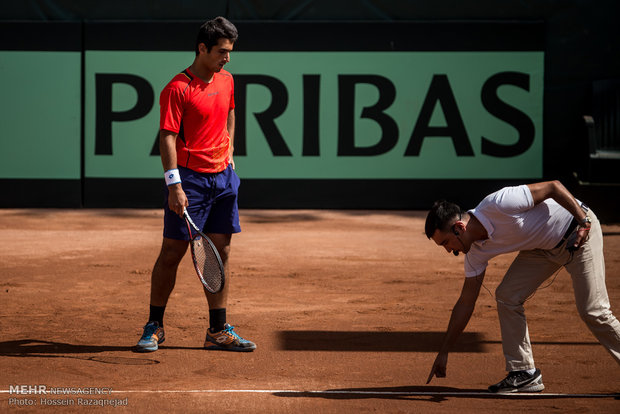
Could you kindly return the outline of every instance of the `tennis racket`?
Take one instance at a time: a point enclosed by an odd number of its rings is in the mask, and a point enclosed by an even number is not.
[[[198,276],[207,291],[211,293],[218,293],[224,287],[225,281],[225,274],[223,264],[220,256],[214,244],[194,223],[186,210],[184,208],[184,216],[190,237],[190,244],[193,263]]]

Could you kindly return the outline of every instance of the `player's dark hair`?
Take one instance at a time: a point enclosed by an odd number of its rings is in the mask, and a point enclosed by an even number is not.
[[[462,215],[462,210],[458,205],[444,200],[438,200],[433,205],[429,212],[428,212],[425,224],[425,234],[430,239],[438,228],[441,231],[448,231],[453,221]]]
[[[198,55],[199,51],[198,47],[200,43],[204,43],[207,48],[207,51],[210,51],[212,47],[218,44],[219,39],[224,38],[229,40],[233,43],[238,39],[238,31],[234,24],[225,18],[220,16],[217,17],[202,24],[200,28],[196,39],[195,50],[196,55]]]

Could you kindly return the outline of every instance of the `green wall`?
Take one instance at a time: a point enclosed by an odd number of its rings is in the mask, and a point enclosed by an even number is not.
[[[545,77],[544,23],[536,22],[305,22],[238,22],[240,35],[227,68],[235,78],[236,123],[235,163],[243,184],[241,207],[422,208],[439,195],[437,190],[458,191],[470,183],[483,192],[511,182],[542,179],[545,167],[544,105]],[[164,190],[157,141],[160,91],[172,77],[192,63],[195,32],[201,22],[95,22],[74,23],[0,23],[0,61],[4,99],[0,120],[7,132],[0,142],[0,182],[18,196],[0,198],[0,206],[154,207],[161,205]],[[382,193],[380,197],[369,195],[369,188]]]
[[[236,167],[241,178],[358,179],[540,178],[542,174],[542,154],[543,52],[246,52],[234,52],[227,68],[240,81],[246,76],[264,76],[281,87],[277,89],[258,83],[247,83],[245,100],[237,103],[237,113],[244,113],[245,134],[237,137]],[[85,176],[96,178],[160,178],[161,172],[160,158],[152,153],[159,117],[158,94],[169,79],[193,61],[193,53],[182,52],[87,51],[85,77]],[[112,136],[112,153],[96,154],[97,94],[112,93],[111,113],[119,113],[134,108],[138,102],[138,90],[129,83],[116,82],[97,92],[95,77],[104,74],[124,74],[142,78],[150,86],[153,104],[148,113],[137,119],[111,122]],[[485,88],[532,126],[522,131],[485,108],[481,95]],[[282,140],[280,148],[255,118],[276,103],[283,106],[283,111],[271,121]],[[482,137],[496,144],[510,148],[521,140],[531,140],[524,148],[509,150],[502,156],[482,153]],[[523,79],[524,85],[514,85],[509,82],[492,85],[492,78],[510,72]],[[318,130],[314,137],[303,136],[309,127],[304,121],[304,112],[318,111],[312,126]],[[350,125],[353,140],[346,145],[341,129],[343,124]],[[338,82],[351,76],[362,76],[347,89]],[[387,101],[370,116],[364,116],[365,110],[376,106],[382,97]],[[304,88],[304,76],[313,76],[317,88]],[[304,100],[308,94],[319,97],[315,104],[308,104]],[[304,152],[304,144],[310,141],[316,149]],[[368,82],[364,77],[369,75],[383,83]],[[408,150],[417,141],[418,150]],[[345,105],[347,97],[353,105]]]
[[[80,179],[81,164],[80,159],[81,145],[80,128],[81,106],[81,78],[80,53],[63,51],[0,51],[0,89],[2,93],[0,120],[2,127],[2,136],[0,140],[0,177],[4,179]]]

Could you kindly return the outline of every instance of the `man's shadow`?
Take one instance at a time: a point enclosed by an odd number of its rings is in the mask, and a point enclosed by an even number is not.
[[[409,386],[387,387],[331,389],[320,391],[283,391],[273,392],[274,396],[292,398],[296,397],[317,398],[340,400],[367,399],[383,399],[417,401],[440,403],[453,398],[466,399],[543,400],[582,398],[619,398],[619,394],[589,394],[575,395],[571,394],[519,393],[510,393],[502,394],[492,393],[485,389],[474,389],[419,385],[417,386]]]
[[[129,365],[151,365],[161,363],[158,360],[137,355],[148,355],[137,352],[134,346],[83,345],[78,345],[60,342],[48,341],[33,339],[25,339],[23,340],[17,340],[0,342],[0,356],[9,357],[65,358],[70,358],[110,364]],[[92,355],[93,354],[109,353],[110,352],[133,353],[134,356]],[[203,349],[201,348],[171,347],[165,347],[171,349]]]

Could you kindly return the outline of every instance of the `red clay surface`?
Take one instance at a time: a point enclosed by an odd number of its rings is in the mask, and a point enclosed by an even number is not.
[[[544,395],[496,397],[485,393],[486,387],[505,375],[494,298],[484,289],[464,338],[449,358],[448,377],[425,383],[462,282],[462,256],[455,259],[423,236],[423,212],[378,211],[242,210],[242,233],[233,237],[228,318],[241,335],[258,343],[254,353],[232,353],[201,350],[209,313],[189,256],[184,259],[165,315],[166,341],[156,353],[140,354],[132,352],[148,315],[150,272],[161,243],[162,213],[158,210],[24,210],[0,210],[0,290],[2,308],[0,322],[0,412],[83,411],[281,413],[434,412],[485,413],[508,412],[620,413],[620,401],[608,395],[620,391],[620,368],[586,328],[576,313],[570,279],[563,270],[549,287],[539,290],[526,306],[535,356],[546,386]],[[615,314],[620,315],[620,225],[604,225],[608,291]],[[111,388],[111,395],[45,395],[8,393],[18,385],[56,387]],[[493,293],[513,255],[498,257],[488,268],[485,286]],[[105,404],[117,399],[128,405],[114,408],[78,405],[79,398]],[[41,405],[42,398],[73,405],[63,408]]]

